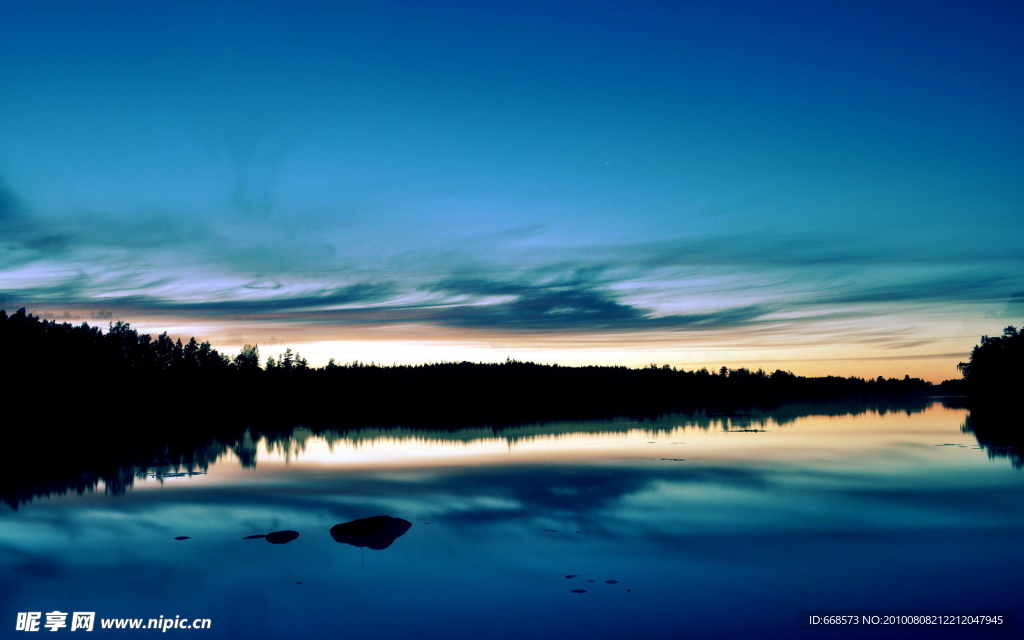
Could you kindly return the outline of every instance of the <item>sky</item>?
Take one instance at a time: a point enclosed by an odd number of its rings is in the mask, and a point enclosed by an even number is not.
[[[916,376],[935,381],[951,378],[978,339],[1024,321],[1024,6],[1011,2],[898,1],[462,2],[81,2],[47,0],[0,4],[0,308],[102,326],[123,319],[142,332],[198,337],[232,356],[244,343],[257,343],[264,358],[292,347],[318,366],[329,359],[385,363],[528,360],[545,363],[784,369],[801,375]]]

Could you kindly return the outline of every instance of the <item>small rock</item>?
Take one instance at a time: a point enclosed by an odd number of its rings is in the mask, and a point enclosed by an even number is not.
[[[284,544],[292,541],[298,538],[300,534],[296,531],[290,530],[283,530],[281,531],[271,532],[265,536],[266,542],[273,544]]]

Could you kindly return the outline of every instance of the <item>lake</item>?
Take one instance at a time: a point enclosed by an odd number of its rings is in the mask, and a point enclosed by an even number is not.
[[[170,636],[205,638],[623,638],[1020,637],[1005,625],[800,630],[800,611],[1021,611],[1024,591],[1024,477],[1013,447],[984,445],[964,426],[969,412],[934,402],[909,405],[803,404],[732,415],[671,415],[649,420],[622,419],[459,430],[369,429],[316,433],[302,426],[284,438],[247,437],[191,472],[173,466],[127,469],[129,488],[117,495],[102,485],[86,493],[40,497],[0,512],[0,613],[11,637],[20,613],[41,612],[40,635],[84,634],[84,629],[44,629],[47,612],[95,612],[95,629],[85,637],[155,637],[160,631],[100,630],[100,618],[210,619],[210,629],[166,631]],[[408,529],[379,549],[336,541],[330,530],[337,524],[385,514],[408,522]],[[299,536],[278,545],[257,536],[291,530]]]

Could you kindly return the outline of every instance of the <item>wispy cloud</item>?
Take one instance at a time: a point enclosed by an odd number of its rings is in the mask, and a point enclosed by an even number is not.
[[[331,254],[317,255],[316,242],[330,245],[330,237],[311,240],[311,251],[303,251],[303,238],[287,239],[268,250],[271,229],[249,229],[245,240],[231,243],[213,228],[186,219],[181,225],[166,217],[107,224],[85,231],[77,219],[44,228],[5,204],[8,250],[6,295],[29,301],[83,305],[93,303],[153,313],[208,314],[213,317],[261,316],[282,322],[411,323],[493,331],[588,332],[709,329],[777,324],[787,311],[812,310],[789,323],[867,314],[870,305],[974,303],[1011,300],[1016,283],[997,271],[976,267],[970,270],[933,268],[928,279],[908,267],[879,268],[878,249],[859,255],[854,247],[817,249],[773,247],[769,257],[762,239],[737,235],[636,245],[602,245],[562,252],[552,261],[552,249],[514,252],[503,246],[470,248],[453,239],[454,256],[443,262],[425,257],[423,271],[417,269],[414,248],[400,260],[381,264],[363,264]],[[31,269],[13,269],[34,262],[47,265]],[[11,277],[20,273],[21,282],[11,283]]]
[[[893,321],[910,308],[929,311],[989,307],[1000,315],[1020,308],[1020,285],[1006,271],[1017,259],[1004,244],[984,248],[971,244],[872,241],[867,233],[840,237],[820,229],[708,228],[690,235],[627,243],[605,234],[569,241],[559,224],[493,224],[486,230],[453,226],[432,234],[429,220],[408,220],[408,232],[390,233],[392,219],[367,216],[235,215],[213,220],[190,211],[142,210],[131,216],[82,213],[42,215],[11,188],[0,188],[0,297],[6,305],[80,310],[88,317],[161,318],[228,327],[258,326],[277,343],[296,335],[308,340],[359,339],[361,334],[411,340],[494,341],[545,348],[676,349],[685,344],[705,344],[728,353],[721,361],[734,363],[740,351],[782,345],[795,349],[831,348],[840,343],[864,351],[847,359],[871,362],[906,353],[905,359],[957,358],[950,345],[909,320]],[[776,355],[765,352],[759,361],[772,362]]]
[[[980,302],[1006,302],[1017,282],[998,273],[975,270],[974,274],[947,273],[946,277],[925,279],[903,275],[900,281],[880,284],[868,281],[863,282],[858,286],[850,286],[841,291],[828,291],[808,301],[812,304],[825,305],[857,305],[874,304],[944,302],[957,303]]]

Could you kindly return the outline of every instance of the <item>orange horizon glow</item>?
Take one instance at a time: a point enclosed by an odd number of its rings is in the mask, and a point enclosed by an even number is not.
[[[780,327],[730,333],[719,331],[580,333],[501,332],[418,325],[353,326],[334,327],[311,324],[282,324],[253,319],[203,321],[194,317],[139,315],[128,312],[97,318],[80,309],[49,309],[28,310],[44,318],[77,325],[86,322],[103,330],[110,321],[125,320],[139,333],[157,336],[165,331],[174,338],[205,340],[224,355],[235,356],[245,344],[258,344],[262,364],[289,348],[305,357],[312,367],[325,366],[332,357],[339,366],[357,361],[385,366],[457,362],[498,363],[509,359],[546,365],[646,367],[653,364],[691,371],[705,368],[714,372],[722,368],[772,371],[781,369],[804,377],[834,376],[866,378],[918,378],[937,384],[945,380],[961,378],[956,364],[968,359],[980,336],[998,333],[992,320],[933,324],[917,344],[891,346],[891,341],[878,340],[880,319],[852,330],[849,326],[821,327],[821,333],[807,334]]]

